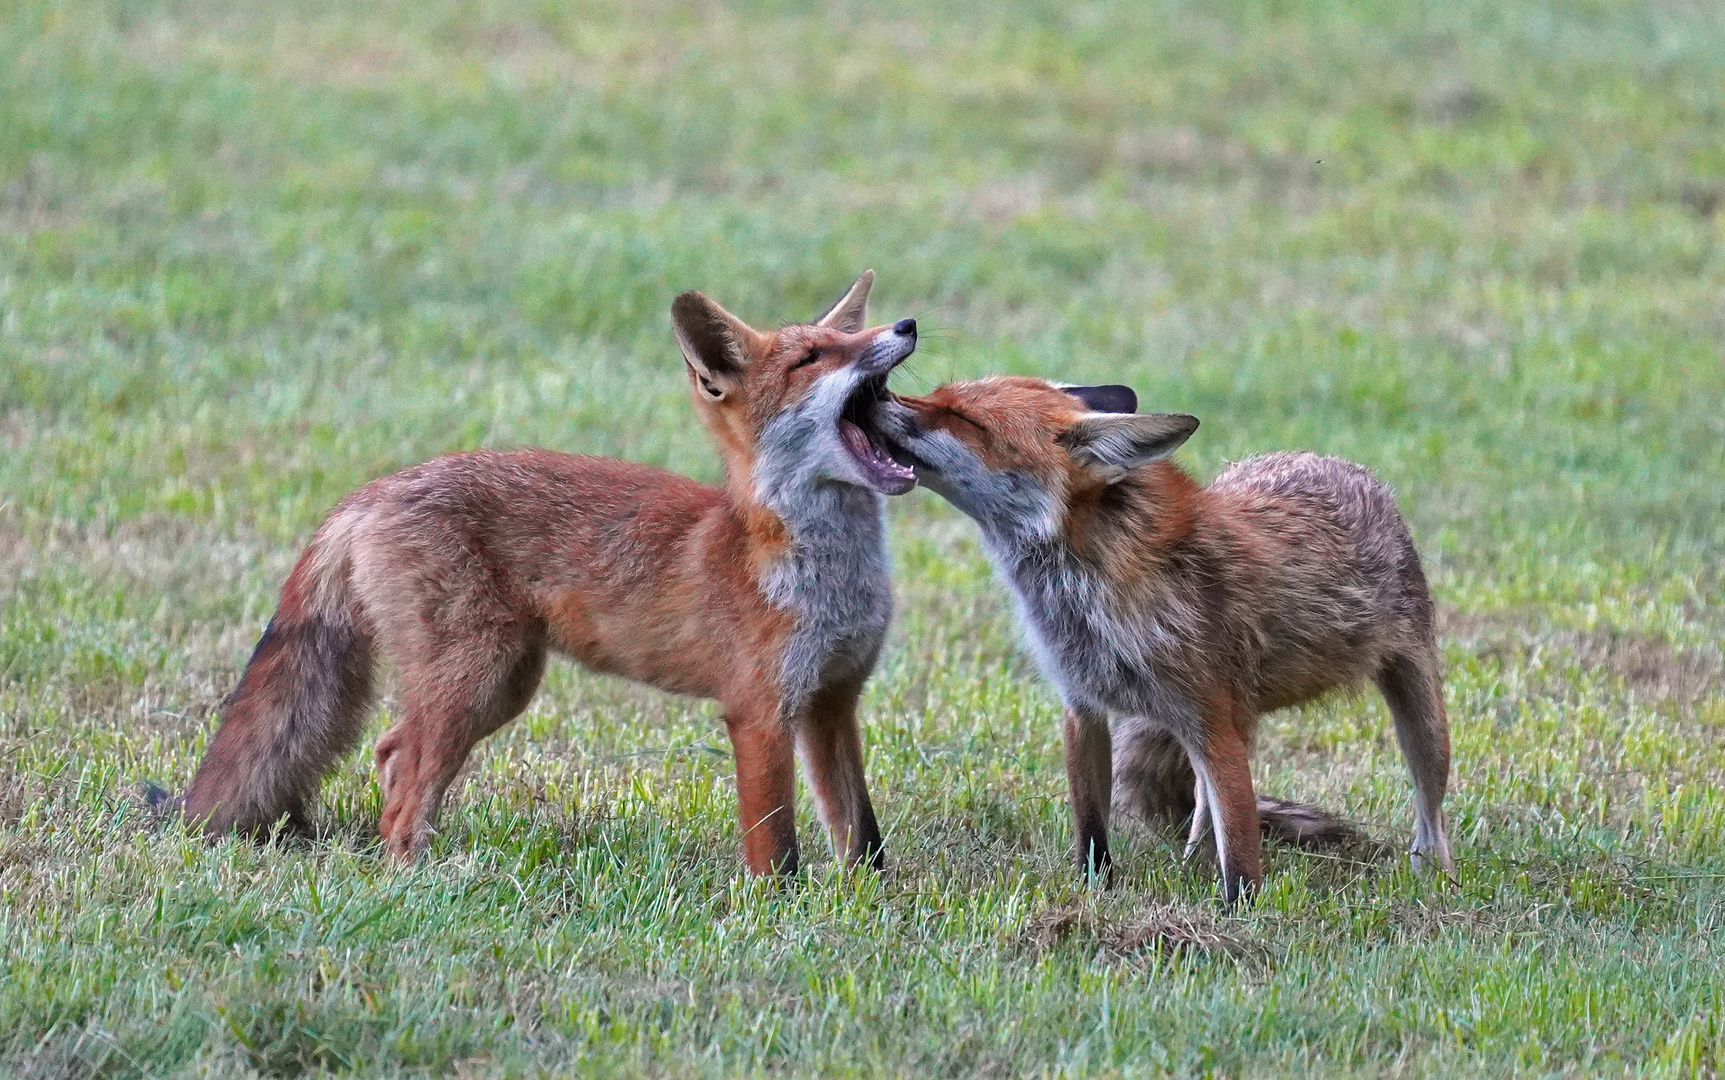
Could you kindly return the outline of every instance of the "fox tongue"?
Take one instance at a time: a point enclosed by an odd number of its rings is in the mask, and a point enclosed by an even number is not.
[[[916,484],[914,472],[893,460],[856,424],[841,418],[838,425],[840,434],[848,449],[876,488],[887,494],[900,494]]]

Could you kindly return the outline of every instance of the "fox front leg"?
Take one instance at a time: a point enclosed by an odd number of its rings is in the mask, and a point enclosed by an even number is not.
[[[1236,722],[1238,708],[1228,695],[1219,695],[1203,715],[1204,731],[1202,738],[1188,748],[1215,835],[1225,904],[1232,906],[1251,897],[1262,884],[1262,838],[1256,797],[1249,770],[1249,754],[1246,739]]]
[[[739,801],[739,814],[745,862],[752,875],[794,876],[799,870],[799,854],[795,823],[795,756],[792,736],[776,708],[726,710],[725,720],[733,749]]]
[[[797,736],[797,744],[820,819],[827,830],[834,852],[850,866],[865,865],[877,871],[885,868],[884,845],[866,787],[861,739],[856,707],[862,684],[853,683],[818,690]]]
[[[1100,881],[1105,887],[1112,884],[1112,861],[1108,844],[1108,829],[1112,790],[1112,742],[1106,714],[1087,706],[1069,705],[1064,717],[1064,746],[1070,798],[1074,820],[1077,860],[1088,881]]]

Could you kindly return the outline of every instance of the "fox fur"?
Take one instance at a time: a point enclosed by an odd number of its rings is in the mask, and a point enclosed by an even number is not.
[[[1260,810],[1247,765],[1259,716],[1368,679],[1383,691],[1415,783],[1414,862],[1453,868],[1441,807],[1449,771],[1449,747],[1430,594],[1416,549],[1388,489],[1359,465],[1307,453],[1272,453],[1233,465],[1205,489],[1166,458],[1196,430],[1197,419],[1179,414],[1135,415],[1135,395],[1126,387],[1060,387],[1039,379],[998,377],[944,386],[925,397],[882,400],[880,431],[919,480],[979,523],[986,549],[1011,594],[1030,649],[1064,698],[1067,764],[1081,865],[1105,876],[1109,866],[1107,827],[1115,780],[1142,812],[1178,811],[1168,788],[1192,776],[1192,848],[1212,826],[1228,902],[1261,883]],[[1118,717],[1123,752],[1115,762],[1109,717]],[[1174,746],[1184,751],[1187,773],[1176,766]]]
[[[1185,749],[1169,731],[1139,717],[1119,717],[1112,722],[1113,784],[1111,804],[1114,814],[1158,825],[1189,822],[1197,808],[1196,777]],[[1343,817],[1314,805],[1259,794],[1256,799],[1261,832],[1266,839],[1311,851],[1367,843],[1368,837]]]
[[[885,393],[885,375],[916,348],[915,321],[864,329],[872,272],[867,272],[814,323],[758,332],[698,292],[677,296],[671,316],[697,408],[720,449],[726,481],[715,487],[641,464],[534,449],[450,454],[374,481],[346,497],[324,521],[282,588],[280,603],[239,682],[183,800],[183,812],[213,836],[236,830],[256,833],[284,820],[303,828],[324,774],[356,744],[372,701],[374,661],[387,656],[400,671],[401,710],[375,747],[384,807],[379,830],[389,853],[408,861],[428,846],[440,803],[476,743],[525,709],[554,650],[598,671],[720,702],[734,751],[745,861],[753,873],[793,873],[800,861],[794,824],[795,758],[800,755],[823,823],[837,851],[851,862],[883,866],[882,841],[865,783],[856,701],[880,651],[892,610],[881,495],[907,491],[914,481],[865,431],[867,404]]]

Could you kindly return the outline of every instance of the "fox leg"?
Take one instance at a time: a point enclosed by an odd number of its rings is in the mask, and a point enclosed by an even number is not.
[[[1245,735],[1238,724],[1239,708],[1229,695],[1220,695],[1203,717],[1206,730],[1202,743],[1190,747],[1190,758],[1205,792],[1215,836],[1225,902],[1232,906],[1262,885],[1262,845],[1257,804],[1249,769],[1249,754]]]
[[[768,707],[727,707],[724,717],[733,749],[745,863],[754,875],[794,875],[800,866],[795,824],[795,757],[793,737],[776,703]]]
[[[1205,798],[1203,787],[1194,774],[1186,748],[1170,726],[1147,718],[1123,717],[1114,722],[1114,810],[1150,823],[1187,821],[1190,827],[1186,855],[1189,859],[1209,834],[1210,822],[1207,809],[1199,810],[1197,804]],[[1310,849],[1339,846],[1360,839],[1360,833],[1340,817],[1317,806],[1260,795],[1257,800],[1260,823],[1264,837]]]
[[[443,797],[476,743],[521,713],[536,690],[545,669],[546,651],[536,644],[524,650],[511,650],[501,658],[487,647],[444,651],[430,669],[407,668],[402,679],[406,701],[403,718],[382,735],[375,750],[385,807],[378,827],[389,854],[406,863],[416,859],[428,845]]]
[[[1108,842],[1108,829],[1112,790],[1112,741],[1106,714],[1085,705],[1069,705],[1064,716],[1064,747],[1070,799],[1075,826],[1076,852],[1080,868],[1088,879],[1097,879],[1106,885],[1112,883],[1112,863]]]
[[[1410,859],[1415,870],[1423,869],[1430,860],[1449,877],[1454,878],[1454,866],[1442,808],[1450,766],[1449,738],[1435,648],[1423,655],[1401,655],[1388,661],[1375,679],[1393,716],[1398,742],[1413,778],[1416,825]]]
[[[820,817],[834,850],[849,865],[866,865],[876,870],[885,869],[884,846],[867,790],[862,747],[856,708],[860,684],[818,691],[798,732],[796,742]]]
[[[1204,777],[1200,775],[1195,778],[1194,787],[1194,799],[1195,805],[1192,815],[1184,857],[1190,859],[1197,853],[1200,844],[1210,835],[1212,826],[1209,793]]]

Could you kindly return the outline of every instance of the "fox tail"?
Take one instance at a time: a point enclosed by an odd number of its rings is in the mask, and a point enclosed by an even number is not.
[[[1169,732],[1142,722],[1126,720],[1115,728],[1113,807],[1116,812],[1152,823],[1175,824],[1189,817],[1195,808],[1194,774],[1185,750]],[[1256,798],[1262,833],[1266,838],[1307,849],[1334,848],[1362,842],[1367,838],[1352,824],[1320,807],[1260,795]]]
[[[234,831],[258,835],[284,820],[295,830],[309,830],[308,807],[329,767],[355,746],[373,691],[373,639],[352,586],[349,553],[351,525],[338,511],[320,530],[285,582],[278,606],[246,666],[236,689],[223,704],[218,728],[184,797],[177,800],[158,789],[146,792],[145,799],[161,810],[177,805],[211,837]]]

